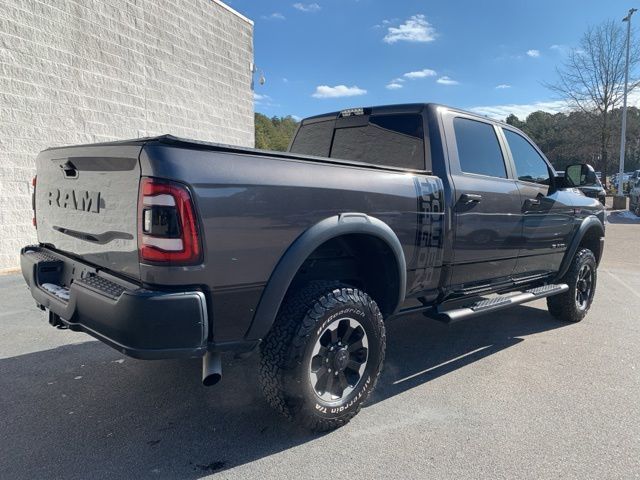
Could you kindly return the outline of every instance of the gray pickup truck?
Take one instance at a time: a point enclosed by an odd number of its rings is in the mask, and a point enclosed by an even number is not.
[[[221,377],[220,352],[246,354],[259,349],[261,383],[268,402],[280,412],[314,430],[328,430],[342,425],[355,416],[377,382],[385,354],[385,321],[401,315],[419,313],[430,319],[453,322],[546,297],[550,314],[564,321],[579,322],[589,310],[595,292],[597,268],[603,252],[605,223],[603,205],[577,191],[591,173],[587,165],[572,165],[561,178],[531,140],[512,126],[434,103],[349,109],[303,120],[286,154],[185,140],[169,136],[49,149],[38,155],[33,206],[39,244],[22,248],[22,273],[39,308],[47,310],[50,325],[87,333],[127,355],[142,359],[202,357],[204,385],[215,384]]]

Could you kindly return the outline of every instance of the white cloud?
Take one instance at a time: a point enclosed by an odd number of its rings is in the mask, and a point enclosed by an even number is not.
[[[540,57],[540,51],[536,49],[531,49],[526,52],[526,55],[533,58],[537,58]]]
[[[439,84],[446,85],[458,85],[459,83],[458,81],[454,80],[447,76],[443,76],[439,78],[435,81]]]
[[[321,85],[316,87],[316,91],[311,95],[315,98],[332,98],[347,97],[365,95],[367,91],[356,86],[349,87],[344,85],[337,85],[332,87],[325,85]]]
[[[406,73],[403,76],[410,79],[414,79],[430,77],[436,76],[437,72],[431,69],[425,69],[418,71],[414,71]]]
[[[567,105],[565,101],[559,100],[554,101],[543,101],[526,104],[512,104],[488,106],[482,106],[470,108],[473,112],[493,118],[503,120],[512,113],[522,120],[523,120],[530,114],[536,111],[545,111],[551,113],[559,113],[567,110]]]
[[[263,94],[259,94],[254,91],[253,96],[255,106],[266,107],[278,107],[280,104],[274,103],[273,99],[269,95]]]
[[[380,28],[387,27],[392,24],[398,21],[397,17],[392,19],[385,19],[379,24],[374,25],[373,28],[377,28],[376,29]]]
[[[276,12],[269,15],[264,15],[263,14],[262,19],[269,20],[285,20],[285,16],[282,14],[278,12]]]
[[[536,111],[545,111],[553,114],[558,113],[568,113],[570,110],[570,106],[565,100],[549,100],[523,104],[510,104],[472,107],[467,110],[499,120],[504,120],[508,115],[512,114],[516,115],[519,119],[524,120],[530,114]],[[640,91],[634,91],[629,94],[628,103],[631,106],[635,106],[640,108]]]
[[[634,106],[640,108],[640,90],[634,90],[628,93],[628,105],[630,106]]]
[[[392,90],[396,90],[404,88],[402,87],[404,86],[400,83],[392,82],[386,85],[386,87],[387,89]]]
[[[571,50],[572,49],[568,46],[563,44],[554,44],[549,47],[549,49],[561,55],[563,55],[568,54]]]
[[[384,43],[393,44],[399,41],[416,42],[430,42],[435,40],[437,34],[434,28],[426,19],[425,15],[419,14],[411,17],[402,24],[396,27],[388,27],[387,33],[383,39]]]
[[[511,85],[507,84],[499,84],[497,85],[496,85],[495,89],[507,89],[511,88]]]
[[[401,83],[405,82],[405,79],[400,77],[396,78],[395,78],[389,83]]]
[[[321,8],[319,4],[315,3],[303,4],[305,3],[295,3],[291,6],[296,9],[303,12],[309,12],[313,13],[318,11],[322,9]]]

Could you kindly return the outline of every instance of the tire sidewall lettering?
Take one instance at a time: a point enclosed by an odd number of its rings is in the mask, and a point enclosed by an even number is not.
[[[316,402],[315,405],[315,410],[320,413],[328,415],[333,415],[341,413],[348,410],[355,405],[366,395],[371,384],[371,376],[369,375],[366,380],[362,385],[359,390],[357,394],[344,405],[334,407],[322,405]]]
[[[334,321],[339,318],[344,317],[348,318],[351,315],[355,315],[361,318],[366,318],[366,313],[360,309],[353,307],[346,307],[348,308],[343,308],[332,314],[324,320],[316,330],[315,334],[316,340],[326,327]]]
[[[344,413],[358,407],[363,400],[367,398],[374,383],[374,379],[372,373],[374,365],[379,365],[380,361],[379,352],[372,350],[370,359],[371,363],[367,368],[365,375],[360,381],[360,385],[350,395],[348,401],[341,405],[334,406],[329,403],[321,403],[317,398],[311,386],[308,386],[308,390],[315,398],[312,409],[315,414],[324,417],[331,418],[339,416]],[[341,318],[352,318],[360,320],[364,319],[361,324],[370,337],[378,338],[378,334],[372,326],[372,322],[364,308],[359,307],[356,305],[348,305],[350,306],[341,307],[331,313],[322,320],[314,330],[313,339],[309,344],[307,353],[301,365],[306,365],[309,360],[309,356],[314,343],[328,325]],[[372,311],[369,315],[374,315]]]

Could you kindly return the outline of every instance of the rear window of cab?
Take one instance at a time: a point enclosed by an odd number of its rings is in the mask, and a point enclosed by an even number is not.
[[[422,115],[418,113],[399,113],[397,114],[376,114],[318,121],[301,126],[290,148],[291,153],[302,154],[356,161],[397,168],[425,170],[425,135]]]

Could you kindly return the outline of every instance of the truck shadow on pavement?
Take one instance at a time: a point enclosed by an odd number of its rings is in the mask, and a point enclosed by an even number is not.
[[[610,212],[607,217],[607,222],[613,224],[631,224],[640,225],[640,217],[636,215],[632,212],[627,210],[618,211]]]
[[[257,383],[257,355],[241,361],[226,358],[222,382],[212,389],[200,386],[200,361],[163,361],[147,362],[130,359],[98,342],[89,341],[53,349],[0,360],[0,411],[4,412],[0,433],[3,455],[0,467],[0,478],[198,478],[248,463],[314,440],[320,437],[295,427],[271,410],[261,397]],[[388,325],[388,349],[385,370],[369,405],[377,403],[524,341],[523,336],[554,329],[566,325],[552,319],[546,310],[523,306],[496,315],[476,318],[450,327],[418,316],[391,321]]]

